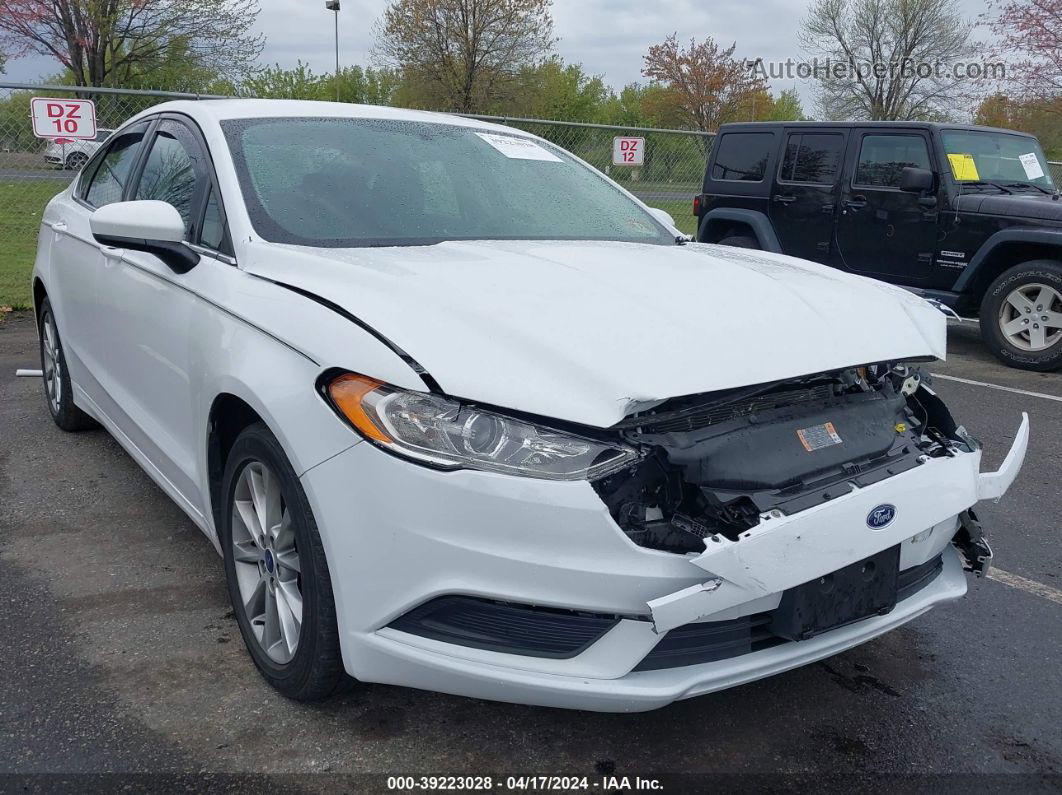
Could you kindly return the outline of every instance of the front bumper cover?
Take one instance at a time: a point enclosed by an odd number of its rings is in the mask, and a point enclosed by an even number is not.
[[[981,450],[928,460],[915,468],[863,488],[854,485],[849,493],[790,516],[763,515],[759,524],[732,541],[717,535],[706,539],[706,551],[690,561],[710,575],[708,580],[648,602],[655,632],[659,633],[706,618],[737,605],[796,586],[887,549],[964,512],[980,499],[999,499],[1015,480],[1026,455],[1029,436],[1029,417],[1025,413],[1014,442],[998,472],[980,473]],[[880,530],[869,525],[868,516],[883,504],[894,508],[895,517]],[[987,566],[982,552],[979,568]]]

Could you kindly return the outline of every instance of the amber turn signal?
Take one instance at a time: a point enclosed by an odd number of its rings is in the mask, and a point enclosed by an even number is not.
[[[368,438],[381,443],[389,444],[394,440],[375,424],[366,412],[363,403],[365,396],[384,385],[380,381],[356,374],[344,374],[333,380],[328,387],[328,393],[335,405],[355,428]]]

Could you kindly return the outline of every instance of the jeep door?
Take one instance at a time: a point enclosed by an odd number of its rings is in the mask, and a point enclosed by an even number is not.
[[[900,284],[918,285],[929,277],[935,248],[937,231],[937,208],[923,206],[918,195],[901,191],[899,185],[901,172],[906,166],[934,170],[928,131],[914,129],[861,129],[854,133],[855,139],[849,149],[848,165],[837,228],[837,243],[843,266],[849,270]]]
[[[831,257],[831,243],[834,231],[840,178],[848,131],[791,129],[786,132],[784,147],[770,206],[770,218],[783,250],[786,254],[826,264]]]

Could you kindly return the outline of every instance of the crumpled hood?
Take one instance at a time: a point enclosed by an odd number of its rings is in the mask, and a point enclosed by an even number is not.
[[[326,298],[360,319],[415,358],[449,395],[605,428],[631,413],[664,399],[762,383],[877,361],[945,354],[946,317],[923,300],[898,288],[789,257],[762,252],[698,244],[667,246],[605,242],[476,241],[401,248],[324,249],[262,243],[250,243],[240,263],[249,272]],[[357,370],[357,361],[328,361],[323,364]]]

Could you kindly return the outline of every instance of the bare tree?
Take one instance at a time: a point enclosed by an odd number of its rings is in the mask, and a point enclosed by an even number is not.
[[[537,66],[543,62],[555,43],[551,12],[552,0],[395,0],[376,24],[374,55],[382,63],[402,70],[407,81],[416,81],[433,101],[449,109],[465,112],[477,111],[514,85],[521,69]]]
[[[16,55],[35,53],[53,56],[71,72],[76,85],[100,86],[119,81],[133,71],[143,75],[153,64],[160,63],[171,46],[178,43],[189,56],[214,69],[219,76],[237,79],[256,62],[264,44],[263,38],[250,32],[259,11],[258,0],[0,0],[0,41]]]
[[[710,37],[699,43],[693,39],[685,49],[679,45],[676,34],[672,34],[661,44],[651,46],[644,58],[642,74],[665,87],[666,92],[657,100],[673,108],[674,123],[705,131],[713,131],[727,121],[749,118],[754,100],[763,96],[762,104],[764,111],[769,100],[765,82],[745,61],[734,58],[736,44],[726,48],[720,46]],[[667,117],[662,108],[654,109],[657,116]]]
[[[974,25],[963,18],[955,0],[815,0],[801,26],[801,44],[815,60],[819,110],[828,119],[904,120],[938,118],[969,103],[973,85],[953,66],[975,54],[970,38]]]

